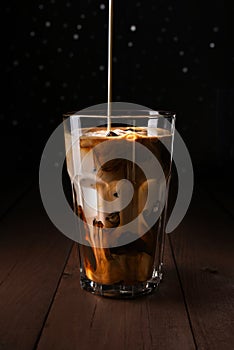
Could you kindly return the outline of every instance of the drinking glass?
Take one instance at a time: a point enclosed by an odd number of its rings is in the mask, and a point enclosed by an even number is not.
[[[168,196],[171,172],[173,141],[175,122],[175,114],[167,111],[156,111],[148,109],[132,109],[122,110],[113,108],[111,116],[111,127],[107,125],[106,110],[90,110],[80,113],[68,114],[64,116],[64,125],[67,169],[72,185],[74,211],[78,218],[78,245],[80,265],[80,280],[82,288],[92,293],[103,296],[122,298],[129,298],[150,293],[156,289],[162,278],[162,271]]]

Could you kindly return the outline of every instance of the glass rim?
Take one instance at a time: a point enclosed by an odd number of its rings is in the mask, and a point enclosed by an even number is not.
[[[164,110],[142,109],[128,109],[130,110],[124,109],[115,109],[111,111],[111,118],[115,119],[120,118],[118,119],[134,118],[138,119],[142,118],[155,119],[159,118],[166,119],[175,119],[176,115],[176,113],[172,111]],[[91,118],[97,118],[99,119],[108,118],[107,113],[107,111],[103,109],[94,109],[93,112],[90,108],[90,110],[77,112],[68,112],[63,114],[63,118],[66,119],[70,117]]]

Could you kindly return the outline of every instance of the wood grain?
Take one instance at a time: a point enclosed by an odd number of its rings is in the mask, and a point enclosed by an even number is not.
[[[234,222],[228,213],[226,213],[209,198],[205,192],[196,191],[192,205],[186,217],[181,225],[171,237],[175,257],[185,296],[198,349],[226,350],[233,349],[234,339],[234,261],[233,257],[234,227]]]
[[[61,275],[71,248],[72,242],[59,233],[49,220],[41,204],[38,191],[34,191],[27,194],[7,216],[5,216],[0,225],[1,234],[0,239],[0,349],[3,350],[23,349],[21,350],[33,349],[38,337],[58,284]]]
[[[38,350],[62,349],[67,350],[77,349],[81,350],[90,349],[101,350],[110,349],[168,349],[195,349],[192,336],[175,269],[168,245],[166,245],[166,252],[165,261],[166,265],[165,278],[160,287],[154,294],[133,300],[116,300],[95,296],[80,289],[76,247],[74,247],[60,284],[50,313],[47,320],[38,346]]]

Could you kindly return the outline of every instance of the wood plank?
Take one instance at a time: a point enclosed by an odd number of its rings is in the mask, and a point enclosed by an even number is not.
[[[193,330],[197,344],[199,349],[226,350],[233,349],[234,339],[234,266],[233,262],[234,230],[234,223],[229,214],[225,212],[210,199],[204,191],[196,191],[192,205],[186,217],[181,225],[171,237],[174,252],[191,320]]]
[[[38,346],[37,350],[64,349],[68,350],[77,349],[81,350],[90,349],[102,350],[109,349],[153,349],[169,350],[182,349],[195,349],[194,343],[178,281],[170,250],[167,243],[165,258],[166,269],[164,280],[155,294],[133,300],[116,300],[95,296],[80,289],[79,282],[78,262],[76,246],[74,247],[62,279]]]
[[[1,234],[0,239],[0,349],[9,350],[15,349],[20,350],[32,350],[36,342],[52,300],[72,245],[71,241],[58,232],[47,217],[40,200],[38,191],[31,191],[25,198],[20,201],[14,209],[5,216],[0,225]]]

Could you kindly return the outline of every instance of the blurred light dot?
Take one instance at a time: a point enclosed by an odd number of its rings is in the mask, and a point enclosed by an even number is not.
[[[116,59],[118,58],[114,56],[113,58],[113,62],[115,63],[119,60]]]
[[[99,68],[100,71],[104,71],[105,70],[105,66],[104,65],[100,65]]]
[[[69,7],[67,8],[71,7],[71,3],[69,2],[67,2],[66,5],[66,7]]]
[[[44,66],[43,65],[39,65],[38,68],[41,72],[44,68]]]
[[[62,85],[63,88],[67,88],[67,86],[68,86],[66,82],[65,81]]]
[[[174,42],[178,42],[178,37],[176,36],[174,36],[173,39]]]
[[[65,21],[65,23],[63,23],[63,27],[66,28],[68,27],[68,25]]]
[[[65,96],[60,96],[60,100],[63,101],[65,100]]]
[[[57,162],[55,162],[54,165],[57,169],[59,167],[59,163]]]
[[[133,47],[133,43],[132,42],[128,42],[128,47]]]
[[[162,27],[161,30],[161,32],[164,32],[162,33],[166,32],[166,28],[164,27]]]
[[[182,70],[183,73],[187,73],[188,72],[188,68],[187,67],[183,67]]]
[[[219,30],[219,27],[215,26],[214,28],[213,26],[213,31],[216,32],[220,31]]]
[[[13,64],[15,67],[19,65],[19,61],[15,60],[14,59]]]
[[[203,102],[204,100],[205,99],[201,96],[199,96],[198,99],[199,102]]]
[[[83,14],[81,14],[80,17],[81,19],[85,19],[85,15]]]
[[[74,53],[72,52],[71,53],[70,51],[69,56],[71,59],[74,55]]]
[[[51,22],[50,21],[46,21],[45,24],[46,27],[50,27],[51,26]]]
[[[42,42],[45,46],[48,42],[45,38]]]
[[[44,5],[43,4],[39,4],[38,7],[41,11],[42,10],[44,9]]]
[[[44,97],[42,100],[42,102],[44,105],[47,101],[47,98]]]
[[[184,51],[182,49],[180,52],[179,50],[179,55],[182,56],[184,55]]]
[[[173,7],[170,5],[169,4],[168,9],[169,11],[173,11]]]
[[[51,86],[51,82],[50,81],[46,81],[45,83],[45,87],[47,87],[47,88]]]
[[[136,31],[136,26],[135,25],[131,25],[130,29],[132,32]]]
[[[100,4],[100,9],[103,10],[105,9],[105,4]]]
[[[13,121],[12,119],[12,124],[13,126],[17,126],[18,125],[18,121],[14,119]]]
[[[164,21],[165,19],[165,22],[170,22],[170,18],[169,17],[165,17]]]
[[[74,40],[78,40],[79,39],[79,35],[78,34],[74,34],[73,37]]]
[[[62,52],[62,48],[58,47],[60,48],[57,48],[57,52],[60,53]]]
[[[215,47],[215,43],[212,42],[209,44],[210,48],[214,48]]]
[[[81,30],[82,29],[82,25],[78,24],[77,27],[78,30]]]
[[[35,32],[33,31],[31,31],[30,34],[31,37],[34,37],[35,36]]]

